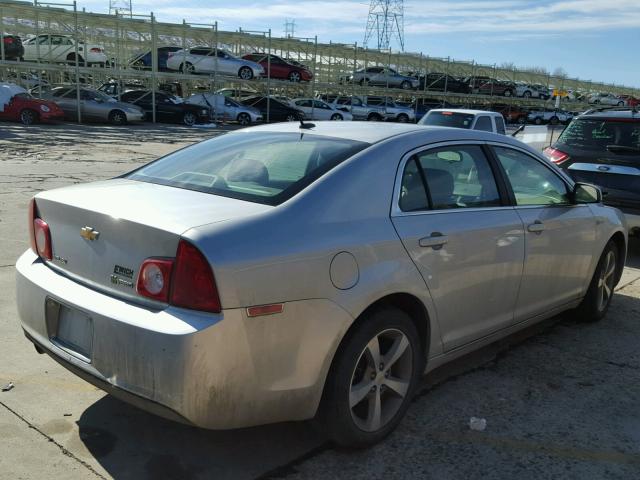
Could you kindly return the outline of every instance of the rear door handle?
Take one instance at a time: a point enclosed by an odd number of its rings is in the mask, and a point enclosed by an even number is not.
[[[439,250],[444,245],[448,242],[448,236],[444,235],[439,232],[433,232],[430,236],[419,239],[419,243],[420,247],[430,247],[435,250]]]
[[[541,221],[537,220],[532,224],[529,224],[527,228],[528,232],[535,233],[539,234],[544,231],[545,228],[543,223]]]

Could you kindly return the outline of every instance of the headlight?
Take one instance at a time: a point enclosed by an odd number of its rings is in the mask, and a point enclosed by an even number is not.
[[[50,112],[50,108],[48,106],[44,105],[40,105],[40,110],[45,113]]]

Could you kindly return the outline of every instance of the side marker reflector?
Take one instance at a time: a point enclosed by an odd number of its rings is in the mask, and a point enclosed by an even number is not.
[[[269,315],[283,313],[284,304],[269,304],[271,305],[266,305],[250,307],[246,309],[248,317],[253,317]]]

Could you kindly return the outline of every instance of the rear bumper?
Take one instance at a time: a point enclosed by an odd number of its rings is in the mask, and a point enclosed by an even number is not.
[[[121,300],[91,289],[53,271],[28,250],[21,256],[16,265],[17,306],[23,329],[30,340],[68,369],[97,386],[134,405],[167,418],[210,429],[228,429],[284,421],[309,419],[314,416],[321,397],[324,381],[337,345],[353,319],[343,310],[328,300],[308,300],[286,303],[282,314],[252,318],[247,317],[244,309],[225,310],[220,314],[208,314],[172,307],[157,311]],[[48,298],[85,313],[92,320],[92,343],[89,361],[60,345],[47,322],[45,303]]]

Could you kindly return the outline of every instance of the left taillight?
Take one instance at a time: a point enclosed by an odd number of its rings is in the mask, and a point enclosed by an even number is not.
[[[95,48],[91,48],[90,51],[92,53],[102,53],[103,51],[103,49],[101,48],[93,47]]]
[[[563,163],[569,159],[570,157],[568,154],[552,147],[547,147],[543,152],[546,157],[552,162],[558,165]]]
[[[39,216],[35,199],[31,199],[29,206],[29,226],[31,249],[39,256],[47,260],[52,260],[52,252],[51,235],[49,225],[43,220]]]
[[[137,284],[137,291],[140,295],[160,301],[168,303],[169,299],[169,292],[173,267],[173,259],[161,259],[151,258],[145,260],[140,268]]]

